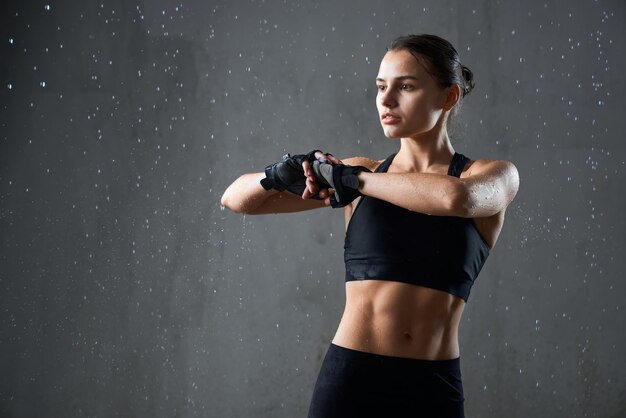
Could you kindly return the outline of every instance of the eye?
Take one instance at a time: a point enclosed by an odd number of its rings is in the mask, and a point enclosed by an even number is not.
[[[385,91],[386,87],[385,85],[380,84],[378,85],[377,86],[378,91]]]
[[[407,83],[401,85],[401,87],[402,90],[412,90],[413,88],[413,86],[409,84],[405,84]]]

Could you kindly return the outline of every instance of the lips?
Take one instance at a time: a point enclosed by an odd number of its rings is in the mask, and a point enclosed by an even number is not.
[[[381,122],[384,124],[394,124],[400,122],[400,117],[390,112],[386,112],[381,115]]]

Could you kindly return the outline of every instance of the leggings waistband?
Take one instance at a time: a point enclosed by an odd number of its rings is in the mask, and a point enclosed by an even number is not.
[[[379,365],[388,368],[413,368],[417,371],[426,369],[432,371],[456,371],[460,370],[460,358],[441,360],[430,360],[391,356],[360,351],[353,349],[344,347],[331,343],[326,356],[344,359],[353,362],[363,362],[369,365]]]

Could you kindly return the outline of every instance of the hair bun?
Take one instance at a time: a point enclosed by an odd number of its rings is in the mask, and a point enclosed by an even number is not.
[[[475,85],[473,79],[473,74],[471,70],[467,67],[465,65],[461,65],[461,69],[464,82],[463,91],[463,98],[473,90]]]

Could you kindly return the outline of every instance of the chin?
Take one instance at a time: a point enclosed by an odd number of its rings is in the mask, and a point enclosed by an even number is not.
[[[390,139],[399,139],[403,136],[402,135],[396,132],[390,131],[392,130],[387,130],[383,129],[383,132],[386,137]]]

